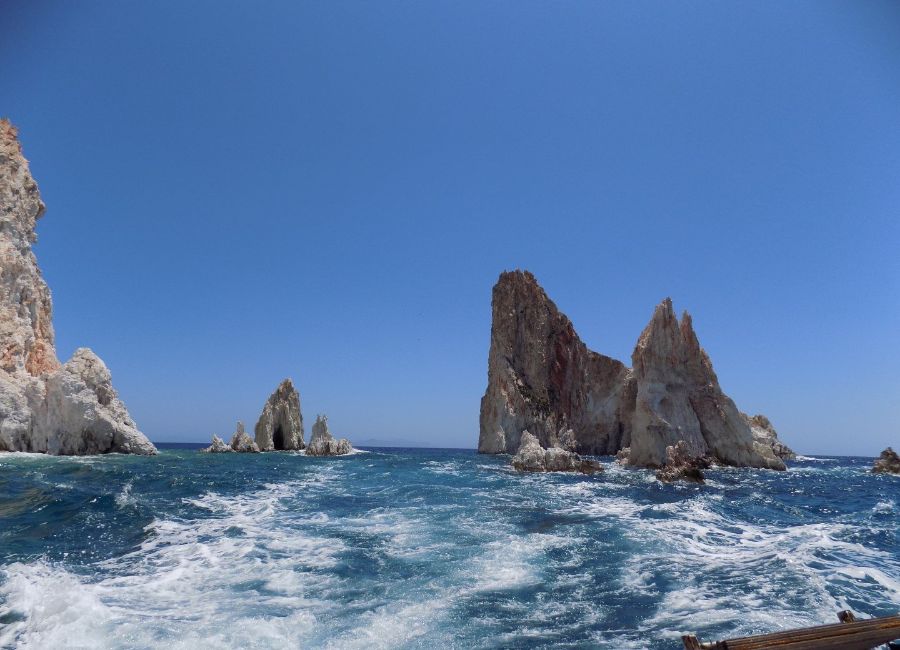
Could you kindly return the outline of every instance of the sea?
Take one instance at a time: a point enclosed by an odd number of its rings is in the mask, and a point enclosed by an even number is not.
[[[708,470],[706,484],[660,484],[650,471],[625,469],[604,458],[606,470],[597,476],[515,473],[506,457],[449,449],[370,448],[342,458],[315,458],[291,451],[259,454],[201,454],[191,445],[162,445],[158,456],[51,457],[35,454],[0,454],[0,648],[429,648],[682,648],[680,634],[693,633],[705,641],[835,622],[838,610],[851,609],[860,618],[900,612],[900,477],[870,474],[871,458],[801,457],[784,472],[724,468]]]

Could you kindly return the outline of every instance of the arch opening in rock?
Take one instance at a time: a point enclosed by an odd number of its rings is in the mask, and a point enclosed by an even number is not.
[[[284,433],[281,425],[276,425],[273,435],[273,446],[275,450],[285,450],[285,442]]]

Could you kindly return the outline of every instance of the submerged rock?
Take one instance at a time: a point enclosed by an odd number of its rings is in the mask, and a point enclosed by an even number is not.
[[[335,440],[329,430],[326,415],[317,415],[316,422],[313,424],[310,442],[306,450],[306,456],[333,456],[349,454],[353,449],[349,441],[345,438]]]
[[[656,472],[657,479],[663,482],[673,482],[679,480],[704,484],[705,478],[702,470],[710,468],[711,464],[708,458],[694,456],[685,440],[679,442],[666,448],[666,464]]]
[[[284,380],[268,399],[255,426],[255,441],[260,451],[285,450],[301,450],[305,448],[303,424],[299,395],[290,378]]]
[[[539,439],[528,431],[523,431],[521,437],[521,443],[518,451],[510,462],[517,471],[532,472],[579,472],[587,474],[592,474],[603,470],[602,465],[596,461],[582,458],[576,453],[558,447],[542,448]]]
[[[220,438],[216,435],[213,435],[211,446],[200,450],[201,453],[233,453],[234,449]]]
[[[561,447],[584,454],[615,454],[628,447],[627,461],[630,465],[659,468],[665,465],[667,448],[683,440],[693,457],[709,456],[722,464],[785,469],[770,444],[755,440],[749,423],[721,390],[709,359],[699,343],[687,312],[679,323],[669,298],[659,304],[635,346],[631,369],[614,359],[590,351],[578,337],[570,321],[557,308],[529,272],[504,272],[493,289],[491,341],[488,362],[488,386],[481,403],[479,451],[483,453],[517,453],[524,430],[530,431],[544,448]]]
[[[0,451],[20,451],[67,455],[118,453],[155,454],[156,448],[138,429],[112,385],[110,372],[101,359],[88,348],[79,348],[65,365],[61,365],[55,353],[51,296],[31,247],[36,240],[35,227],[45,208],[18,141],[16,131],[9,121],[0,118]]]
[[[890,446],[880,453],[880,457],[875,462],[872,469],[872,473],[883,473],[900,474],[900,457]]]

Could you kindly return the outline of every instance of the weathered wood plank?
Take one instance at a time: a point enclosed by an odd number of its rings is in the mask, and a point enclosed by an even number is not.
[[[870,650],[878,646],[900,638],[900,615],[896,616],[862,620],[856,620],[852,612],[844,611],[837,614],[841,623],[825,625],[731,639],[712,643],[700,643],[689,646],[687,640],[697,641],[696,637],[690,636],[682,637],[686,648],[693,650],[762,650],[768,648],[784,650],[808,650],[838,648],[849,650]]]

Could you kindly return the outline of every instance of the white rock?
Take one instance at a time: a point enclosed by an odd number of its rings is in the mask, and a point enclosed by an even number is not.
[[[45,210],[17,139],[14,127],[6,120],[0,120],[0,451],[25,451],[55,454],[92,454],[113,452],[145,454],[156,454],[155,447],[137,428],[112,386],[109,370],[93,352],[86,348],[78,349],[70,361],[61,367],[55,353],[51,297],[30,246],[36,241],[35,224]]]
[[[311,439],[306,451],[306,456],[333,456],[349,454],[353,449],[350,443],[347,439],[343,438],[339,440],[335,440],[329,430],[327,422],[327,415],[317,415],[316,421],[313,425]]]
[[[201,449],[201,453],[234,453],[234,449],[223,441],[219,436],[213,434],[211,447]]]

